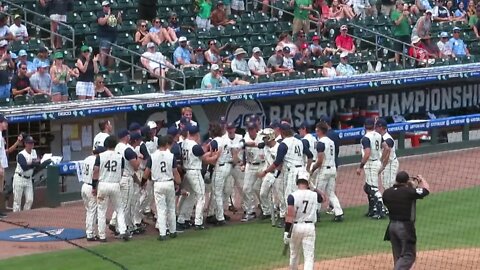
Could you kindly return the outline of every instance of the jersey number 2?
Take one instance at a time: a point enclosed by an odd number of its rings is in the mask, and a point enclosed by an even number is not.
[[[109,160],[104,166],[107,170],[107,171],[112,172],[116,172],[117,170],[117,161],[113,160]]]
[[[162,161],[161,163],[160,161],[160,171],[163,173],[167,172],[166,171],[166,162]]]

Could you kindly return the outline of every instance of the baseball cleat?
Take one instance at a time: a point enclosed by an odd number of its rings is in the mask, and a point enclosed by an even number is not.
[[[285,218],[280,218],[277,224],[277,228],[284,228],[285,226]]]
[[[194,230],[198,230],[196,231],[201,230],[205,230],[206,228],[202,225],[194,225]]]
[[[1,212],[0,213],[0,218],[4,218],[8,216],[4,213],[2,212]]]
[[[271,219],[271,214],[267,214],[265,215],[266,214],[262,215],[261,219],[263,220],[270,219]]]
[[[90,242],[94,241],[98,241],[100,239],[96,236],[92,236],[94,237],[87,237],[86,240]]]
[[[371,219],[378,220],[383,219],[385,216],[381,214],[380,215],[378,214],[374,214],[375,215],[371,216]]]
[[[333,218],[333,222],[342,222],[344,221],[344,217],[343,215],[340,215],[336,216]]]
[[[115,236],[118,236],[119,234],[116,230],[116,226],[109,224],[108,227],[110,231],[112,231]]]
[[[212,215],[213,216],[208,216],[206,219],[206,223],[209,224],[216,224],[217,222],[217,221],[216,217]]]
[[[256,215],[252,213],[253,214],[245,214],[243,218],[240,220],[243,222],[247,222],[252,220],[256,218]]]
[[[167,240],[167,236],[159,236],[158,239],[159,241],[163,241]]]
[[[224,219],[227,221],[230,221],[231,219],[231,217],[227,215],[224,215]]]
[[[103,243],[107,242],[107,239],[105,238],[102,239],[101,237],[98,241]]]
[[[333,208],[329,208],[326,210],[326,214],[330,215],[334,215],[335,214],[333,210]]]
[[[177,237],[177,233],[175,231],[174,233],[170,233],[169,237],[170,235],[170,238],[176,238]]]
[[[222,226],[226,225],[226,221],[224,220],[220,220],[222,221],[216,221],[218,222],[214,225],[218,226]]]

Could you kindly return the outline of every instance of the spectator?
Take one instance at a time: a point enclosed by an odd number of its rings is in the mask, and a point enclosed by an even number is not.
[[[274,72],[288,72],[288,69],[284,67],[283,66],[283,48],[279,46],[278,45],[275,49],[275,54],[270,57],[267,62],[267,67],[271,69],[273,73]]]
[[[211,71],[204,76],[201,83],[201,88],[204,89],[215,89],[221,87],[221,80],[220,82],[221,76],[219,70],[220,70],[219,66],[217,64],[213,64],[211,67]]]
[[[413,37],[417,37],[422,38],[430,35],[431,28],[432,24],[432,10],[427,10],[424,16],[420,17],[417,21],[412,31],[411,38],[413,41]]]
[[[451,0],[448,0],[446,3],[446,7],[452,20],[455,20],[454,14],[454,10],[453,3]]]
[[[7,24],[7,18],[4,14],[0,14],[0,41],[3,40],[5,40],[10,41],[15,39],[15,38],[8,25]]]
[[[433,8],[430,3],[429,0],[415,0],[415,5],[419,11],[420,12],[424,12],[428,10],[432,10]]]
[[[10,81],[11,72],[15,67],[10,54],[8,50],[7,49],[8,44],[7,40],[0,40],[0,98],[6,98],[10,97],[11,84]]]
[[[151,42],[147,44],[147,51],[142,54],[141,61],[143,66],[148,69],[151,75],[155,77],[159,78],[159,85],[161,92],[165,91],[166,82],[164,78],[166,77],[166,73],[169,68],[176,69],[166,58],[161,52],[157,52],[155,44]]]
[[[180,46],[178,46],[175,50],[173,55],[174,57],[174,65],[179,66],[197,66],[192,64],[191,50],[190,46],[187,46],[187,38],[183,36],[179,38],[179,42]]]
[[[441,22],[452,21],[449,10],[444,6],[444,0],[437,0],[436,2],[436,6],[433,8],[432,13],[433,21],[437,22]]]
[[[175,122],[175,126],[178,128],[179,128],[183,125],[180,124],[189,124],[194,126],[198,126],[198,123],[193,120],[192,119],[193,115],[193,111],[191,107],[183,107],[181,110],[181,119]]]
[[[226,12],[224,4],[221,0],[217,4],[216,8],[212,11],[211,16],[211,23],[215,26],[221,26],[223,27],[227,25],[231,25],[235,24],[235,20],[229,20],[227,15]]]
[[[136,43],[141,46],[145,46],[146,45],[150,42],[154,42],[159,45],[161,42],[159,38],[156,34],[148,32],[147,29],[147,22],[144,20],[140,20],[137,25],[137,30],[134,38]]]
[[[209,40],[208,43],[209,49],[205,51],[204,55],[205,57],[206,62],[207,62],[210,64],[221,64],[222,62],[222,58],[220,55],[220,51],[224,49],[226,45],[223,46],[219,48],[217,46],[217,41],[215,40]]]
[[[377,0],[373,0],[376,2],[372,6],[369,0],[356,0],[352,1],[348,3],[354,2],[353,3],[353,11],[357,17],[363,18],[363,19],[367,16],[377,16],[376,1]]]
[[[439,47],[440,57],[441,57],[445,59],[451,58],[453,54],[451,45],[450,45],[449,41],[449,37],[447,32],[441,32],[440,36],[440,40],[437,43],[438,49]]]
[[[464,8],[464,3],[459,1],[457,10],[454,12],[454,16],[456,21],[461,21],[466,22],[467,20],[467,14]]]
[[[301,30],[297,32],[297,37],[295,43],[294,43],[297,48],[300,50],[304,43],[308,45],[308,43],[306,39],[306,34],[302,31],[304,30]],[[295,54],[298,53],[297,51]]]
[[[232,72],[238,75],[242,76],[242,78],[244,78],[248,76],[252,76],[247,62],[244,58],[247,53],[243,48],[239,48],[235,50],[234,55],[235,57],[231,63],[231,66]]]
[[[240,15],[244,12],[245,8],[245,5],[244,0],[231,0],[231,10],[232,14],[239,15]]]
[[[104,98],[113,97],[113,95],[110,90],[106,87],[104,81],[104,77],[101,75],[97,75],[95,79],[95,97],[98,98]]]
[[[220,77],[220,81],[221,87],[233,86],[238,85],[249,85],[250,83],[237,77],[232,81],[231,81],[222,74],[224,74],[224,70],[222,69],[219,70]]]
[[[210,19],[211,15],[212,4],[211,0],[200,0],[199,6],[199,10],[196,18],[196,22],[197,28],[202,29],[202,28],[208,30],[211,28],[211,23]]]
[[[91,50],[88,46],[84,45],[81,48],[81,54],[79,58],[76,63],[76,68],[77,66],[79,72],[77,81],[76,86],[76,93],[77,97],[81,100],[86,99],[92,99],[95,93],[94,88],[94,76],[98,73],[99,69],[98,67],[99,55],[95,55],[92,60],[91,54]]]
[[[321,73],[323,77],[334,77],[339,76],[339,72],[333,67],[332,57],[328,57],[323,65],[323,68],[321,69]],[[320,74],[320,71],[319,72]]]
[[[293,59],[294,61],[294,66],[296,71],[305,72],[311,65],[311,54],[307,43],[304,43],[301,48],[300,52],[299,52],[295,55]]]
[[[294,16],[292,28],[293,35],[295,35],[298,31],[303,30],[304,33],[308,33],[310,29],[309,14],[313,9],[312,6],[312,0],[290,0],[290,6],[294,7]]]
[[[98,27],[97,36],[99,37],[100,57],[100,65],[106,68],[108,60],[108,64],[109,68],[113,63],[113,58],[109,57],[111,50],[112,44],[116,43],[118,33],[117,28],[118,24],[122,24],[122,13],[120,10],[115,16],[112,12],[109,1],[102,1],[102,10],[98,12],[97,17]],[[93,77],[91,81],[93,85]]]
[[[342,52],[340,55],[340,63],[338,64],[336,69],[338,76],[351,76],[357,74],[357,72],[348,62],[348,52]]]
[[[394,9],[395,5],[395,0],[381,0],[381,7],[380,12],[385,16],[390,16],[391,11]]]
[[[30,86],[30,80],[27,76],[27,65],[25,64],[21,64],[17,72],[12,79],[11,86],[12,84],[12,93],[13,97],[17,96],[18,95],[22,95],[33,94],[33,92]]]
[[[355,17],[355,15],[351,9],[350,7],[343,5],[339,3],[339,0],[333,0],[331,5],[329,15],[330,13],[330,19],[334,19],[338,20],[345,19],[343,18],[351,19]]]
[[[479,10],[479,7],[477,7],[474,0],[469,0],[468,2],[467,11],[467,15],[470,21],[470,18],[475,17]]]
[[[227,17],[231,15],[231,7],[232,1],[230,0],[223,0],[224,7]]]
[[[351,53],[355,53],[356,48],[354,44],[353,38],[347,35],[348,31],[348,29],[346,25],[342,25],[340,28],[340,35],[337,36],[335,40],[336,46],[338,51],[343,52]]]
[[[267,66],[262,56],[261,57],[262,53],[259,47],[254,47],[252,50],[252,56],[249,60],[248,62],[248,66],[251,72],[254,76],[258,76],[268,74],[272,73],[271,72],[271,71]]]
[[[460,37],[460,28],[458,27],[454,27],[453,30],[453,35],[451,39],[450,38],[449,43],[452,49],[453,55],[451,56],[456,57],[461,57],[470,56],[469,50],[464,42]]]
[[[396,3],[396,8],[391,13],[390,17],[393,23],[392,30],[393,37],[403,42],[403,43],[410,44],[411,40],[410,39],[410,26],[412,23],[409,14],[408,5],[405,5],[402,0],[398,0]],[[396,63],[400,63],[400,55],[404,53],[404,49],[407,49],[404,44],[398,42],[394,42],[395,58]]]
[[[409,55],[414,58],[416,59],[416,66],[419,67],[425,67],[426,65],[433,64],[435,60],[431,58],[427,51],[425,46],[420,37],[416,36],[412,37],[412,45],[409,50]]]
[[[158,8],[158,1],[146,0],[139,0],[137,1],[138,5],[137,7],[138,11],[138,19],[142,20],[149,21],[153,20],[156,16],[156,15]]]
[[[278,46],[283,47],[281,48],[289,47],[290,51],[293,55],[297,53],[298,51],[298,49],[296,45],[292,42],[288,33],[285,32],[279,35],[279,41],[277,45]]]
[[[40,65],[44,64],[48,66],[50,66],[49,53],[48,49],[45,47],[41,47],[37,55],[33,60],[33,66],[35,67],[36,71]]]
[[[177,42],[178,38],[177,37],[174,29],[170,27],[162,27],[162,23],[160,19],[161,18],[155,18],[152,22],[152,26],[149,31],[152,36],[154,36],[157,41],[158,42],[155,43],[160,44],[165,41],[166,41],[173,45],[173,44]]]
[[[14,39],[18,41],[23,41],[27,42],[29,39],[29,35],[27,29],[25,25],[21,24],[22,19],[21,15],[17,14],[14,17],[14,24],[11,25],[9,29],[10,29],[10,32],[14,35]]]
[[[316,35],[312,37],[312,43],[309,48],[313,56],[318,57],[324,54],[324,50],[321,46],[320,44],[320,40],[319,36]]]
[[[193,50],[192,58],[192,62],[196,64],[201,66],[205,65],[206,62],[204,54],[205,50],[203,46],[204,45],[201,45],[199,46]]]
[[[435,59],[439,57],[440,57],[440,53],[439,49],[436,44],[436,43],[431,42],[431,38],[430,36],[426,36],[426,37],[422,39],[422,43],[423,42],[428,53],[431,57],[431,58]]]
[[[67,12],[73,8],[73,0],[48,0],[48,7],[50,15],[51,23],[50,27],[51,33],[50,37],[51,45],[51,49],[58,49],[62,47],[62,37],[57,35],[58,33],[58,28],[59,22],[66,23],[67,21]]]
[[[325,22],[329,19],[330,19],[330,9],[328,5],[325,0],[315,0],[312,5],[313,10],[315,10],[319,12],[320,15],[320,19],[315,13],[311,12],[309,15],[309,20],[314,21],[317,23],[317,29],[321,29],[321,33],[324,34],[326,30],[325,26]]]
[[[283,62],[282,66],[287,69],[288,72],[293,72],[294,70],[294,62],[291,55],[290,48],[288,47],[284,47],[283,50]]]
[[[33,62],[27,60],[28,55],[27,52],[23,49],[18,52],[18,56],[17,67],[20,67],[21,64],[25,64],[27,67],[27,74],[26,72],[27,77],[29,77],[34,73],[36,72],[36,68]]]
[[[480,20],[478,20],[478,16],[477,15],[473,15],[469,20],[469,24],[472,28],[474,33],[475,33],[477,39],[480,39],[480,31],[479,33],[480,27]],[[479,13],[480,15],[480,6],[476,8]]]
[[[30,85],[34,94],[45,94],[50,96],[51,94],[52,81],[50,75],[47,71],[47,70],[49,66],[45,63],[44,62],[37,66],[37,72],[33,74],[30,78]]]
[[[68,91],[67,82],[69,81],[71,72],[70,68],[64,64],[63,59],[64,61],[64,56],[62,52],[58,51],[54,54],[54,61],[52,66],[50,69],[50,76],[52,80],[52,102],[64,101],[68,101]]]

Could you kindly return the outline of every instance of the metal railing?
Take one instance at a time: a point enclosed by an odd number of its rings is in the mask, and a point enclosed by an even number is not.
[[[134,60],[135,60],[135,56],[142,58],[142,57],[160,65],[160,67],[164,66],[165,65],[160,62],[153,59],[147,58],[143,56],[139,53],[135,51],[129,49],[118,45],[114,43],[108,42],[110,45],[118,50],[122,50],[130,55],[130,62],[127,61],[117,56],[113,55],[113,49],[110,55],[110,56],[116,60],[129,65],[132,67],[131,70],[131,76],[133,80],[135,74],[133,73],[135,72],[134,68],[140,69],[144,72],[146,72],[150,73],[150,72],[147,68],[137,65]],[[175,80],[165,77],[155,75],[151,75],[154,76],[160,79],[164,79],[170,82],[183,87],[183,90],[186,90],[186,77],[184,72],[182,69],[174,68],[169,68],[181,73],[183,78],[183,83],[181,83]]]
[[[51,23],[53,21],[49,17],[39,13],[26,8],[20,5],[14,3],[8,0],[2,0],[2,2],[7,3],[10,7],[14,7],[20,10],[23,14],[23,18],[24,23],[33,27],[44,31],[59,37],[63,40],[72,42],[72,46],[71,50],[74,58],[76,56],[75,31],[73,27],[63,22],[57,22],[59,26],[66,28],[72,33],[71,38],[67,36],[63,35],[58,32],[54,32],[37,24],[28,21],[27,15],[30,14],[36,17],[41,18]],[[1,13],[11,16],[12,14],[2,11]],[[60,31],[60,27],[58,28]],[[68,50],[70,49],[65,49]]]

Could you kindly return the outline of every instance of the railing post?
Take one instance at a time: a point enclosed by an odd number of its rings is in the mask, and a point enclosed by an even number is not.
[[[463,127],[462,134],[462,141],[469,141],[469,134],[470,128],[470,124],[466,123]]]

